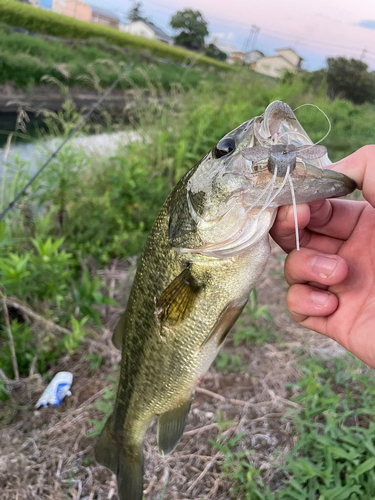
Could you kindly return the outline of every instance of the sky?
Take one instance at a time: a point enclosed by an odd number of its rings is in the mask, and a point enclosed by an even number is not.
[[[200,11],[208,23],[211,38],[216,36],[221,43],[229,44],[240,50],[244,49],[252,25],[256,25],[260,30],[256,42],[251,48],[256,48],[268,55],[273,55],[275,49],[291,47],[304,58],[303,67],[310,71],[324,67],[326,58],[341,56],[361,59],[368,64],[371,70],[375,70],[375,0],[214,0],[142,0],[143,15],[170,34],[174,34],[169,25],[170,18],[176,11],[190,8]],[[123,15],[124,21],[133,4],[131,0],[93,0],[89,2]]]

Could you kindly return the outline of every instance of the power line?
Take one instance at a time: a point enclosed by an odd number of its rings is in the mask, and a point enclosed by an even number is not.
[[[341,49],[346,50],[353,52],[361,53],[365,50],[366,54],[373,54],[375,57],[375,52],[369,51],[368,49],[363,49],[356,47],[341,44],[333,42],[326,43],[318,40],[314,40],[306,37],[298,37],[298,43],[309,46],[315,46],[325,48],[333,48],[337,50]],[[284,39],[288,42],[291,40],[290,35],[279,31],[266,28],[262,28],[262,31],[267,33]]]
[[[14,198],[8,205],[0,214],[0,222],[10,210],[36,179],[56,156],[65,145],[73,136],[83,125],[94,111],[98,108],[119,82],[125,75],[128,71],[128,67],[113,83],[102,96],[81,119],[75,127],[71,130],[67,136],[62,142],[58,148],[51,154],[47,160],[31,179],[27,183],[24,187]]]

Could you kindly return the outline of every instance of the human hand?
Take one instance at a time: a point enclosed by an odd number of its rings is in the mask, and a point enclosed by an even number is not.
[[[293,318],[303,326],[332,338],[369,365],[375,368],[375,146],[366,146],[331,167],[335,170],[345,174],[355,180],[366,201],[354,201],[335,199],[318,201],[302,205],[297,205],[301,250],[295,251],[294,217],[292,207],[284,206],[279,209],[271,234],[275,241],[289,254],[285,263],[285,276],[290,288],[287,295],[287,306]]]

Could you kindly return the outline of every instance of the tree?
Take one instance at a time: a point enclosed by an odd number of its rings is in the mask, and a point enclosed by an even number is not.
[[[212,58],[217,59],[221,61],[225,61],[227,58],[227,54],[219,49],[217,46],[212,43],[211,43],[206,47],[205,51],[205,55]]]
[[[209,33],[207,26],[208,26],[202,15],[199,11],[195,11],[191,9],[186,9],[183,11],[179,11],[172,16],[170,23],[171,27],[179,32],[175,37],[176,44],[181,45],[193,50],[200,50],[204,48],[204,39]]]
[[[327,63],[328,67],[327,72],[328,96],[333,99],[337,97],[347,99],[356,104],[360,104],[367,101],[374,101],[375,97],[375,74],[367,71],[368,66],[362,61],[354,59],[347,59],[342,56],[337,58],[328,58]]]
[[[134,2],[132,9],[129,12],[127,17],[130,22],[132,22],[138,20],[146,20],[142,13],[142,3],[139,1],[135,2]]]

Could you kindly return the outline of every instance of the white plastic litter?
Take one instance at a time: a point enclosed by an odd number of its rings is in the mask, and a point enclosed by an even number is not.
[[[56,406],[60,405],[63,400],[66,396],[71,396],[70,388],[73,380],[73,375],[69,372],[60,372],[56,374],[39,399],[35,407],[37,408],[41,407],[46,407],[49,405]]]

